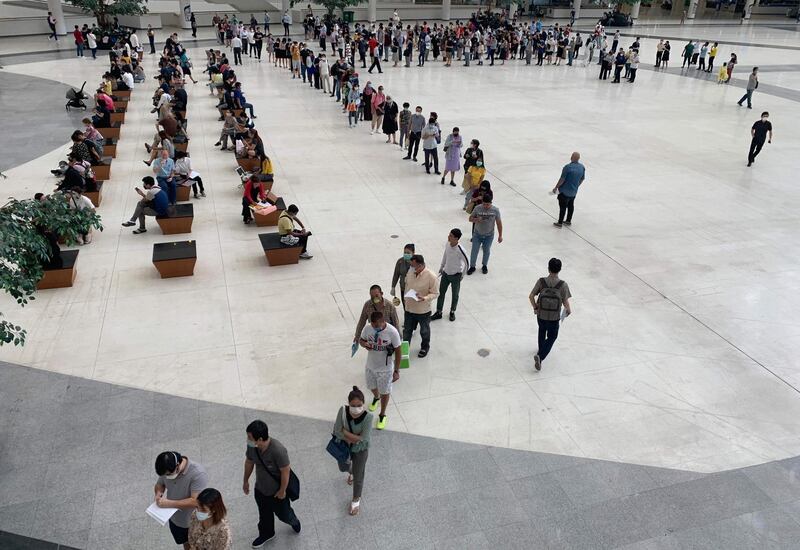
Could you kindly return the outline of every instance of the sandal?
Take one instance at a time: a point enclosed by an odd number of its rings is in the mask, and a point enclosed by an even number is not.
[[[360,499],[359,501],[353,502],[350,503],[349,512],[350,515],[353,516],[358,515],[360,506]]]

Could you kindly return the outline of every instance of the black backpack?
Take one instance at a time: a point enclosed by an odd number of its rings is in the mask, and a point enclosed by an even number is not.
[[[560,290],[564,283],[563,281],[559,281],[556,285],[552,287],[548,286],[546,278],[541,278],[540,280],[543,286],[539,294],[539,298],[538,303],[540,311],[545,312],[549,312],[560,313],[562,301]]]

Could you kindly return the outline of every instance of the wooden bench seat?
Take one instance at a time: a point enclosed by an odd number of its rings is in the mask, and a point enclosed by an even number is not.
[[[280,241],[280,237],[278,233],[264,233],[258,235],[269,265],[274,266],[286,265],[299,263],[299,259],[302,249],[300,245],[292,247],[283,245]]]
[[[110,127],[98,127],[97,129],[102,136],[107,139],[111,138],[116,139],[120,139],[120,134],[121,124],[117,122],[112,122]]]
[[[156,220],[161,229],[163,234],[168,235],[186,233],[191,233],[193,218],[193,204],[179,204],[174,207],[174,212],[169,216],[157,216]]]
[[[119,98],[130,98],[131,96],[131,90],[113,90],[113,95]]]
[[[67,250],[61,251],[62,267],[54,269],[46,269],[42,278],[37,285],[38,290],[58,288],[72,287],[76,276],[76,271],[75,266],[79,250]]]
[[[125,110],[116,109],[113,113],[110,114],[110,121],[113,123],[119,123],[121,124],[125,122],[125,118],[126,112]]]
[[[251,173],[260,170],[261,166],[261,161],[257,158],[237,158],[237,164],[241,167],[246,171]]]
[[[276,226],[278,222],[278,218],[282,212],[286,209],[285,201],[281,198],[275,198],[275,200],[270,200],[268,195],[268,202],[269,202],[277,207],[277,209],[265,215],[258,214],[257,211],[253,211],[253,216],[257,226],[260,227]]]
[[[95,178],[98,180],[106,180],[110,179],[111,175],[111,170],[112,158],[105,156],[102,159],[102,163],[91,167],[95,174]]]
[[[177,185],[176,190],[176,200],[179,202],[185,202],[190,200],[190,194],[191,186]]]
[[[182,241],[153,244],[153,263],[159,273],[161,278],[167,278],[188,276],[192,276],[197,257],[196,250],[196,241]]]
[[[91,200],[95,207],[99,207],[101,203],[102,199],[102,193],[103,181],[96,180],[97,186],[97,191],[92,191],[94,192],[87,191],[83,193],[90,200]]]
[[[117,146],[117,140],[112,138],[104,139],[103,150],[103,155],[108,156],[112,158],[116,158]]]
[[[176,151],[187,152],[188,150],[188,141],[183,143],[173,142],[173,143],[175,150]]]

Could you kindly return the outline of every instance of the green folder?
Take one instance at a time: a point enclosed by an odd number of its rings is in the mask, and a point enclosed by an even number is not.
[[[409,341],[403,341],[401,345],[401,357],[400,368],[402,369],[410,367],[409,352]]]

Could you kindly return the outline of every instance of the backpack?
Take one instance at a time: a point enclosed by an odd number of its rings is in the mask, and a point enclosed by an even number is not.
[[[564,282],[560,280],[556,285],[552,287],[548,286],[546,278],[541,278],[540,280],[543,286],[542,290],[540,291],[538,303],[540,311],[545,312],[560,313],[562,301],[560,290]]]

